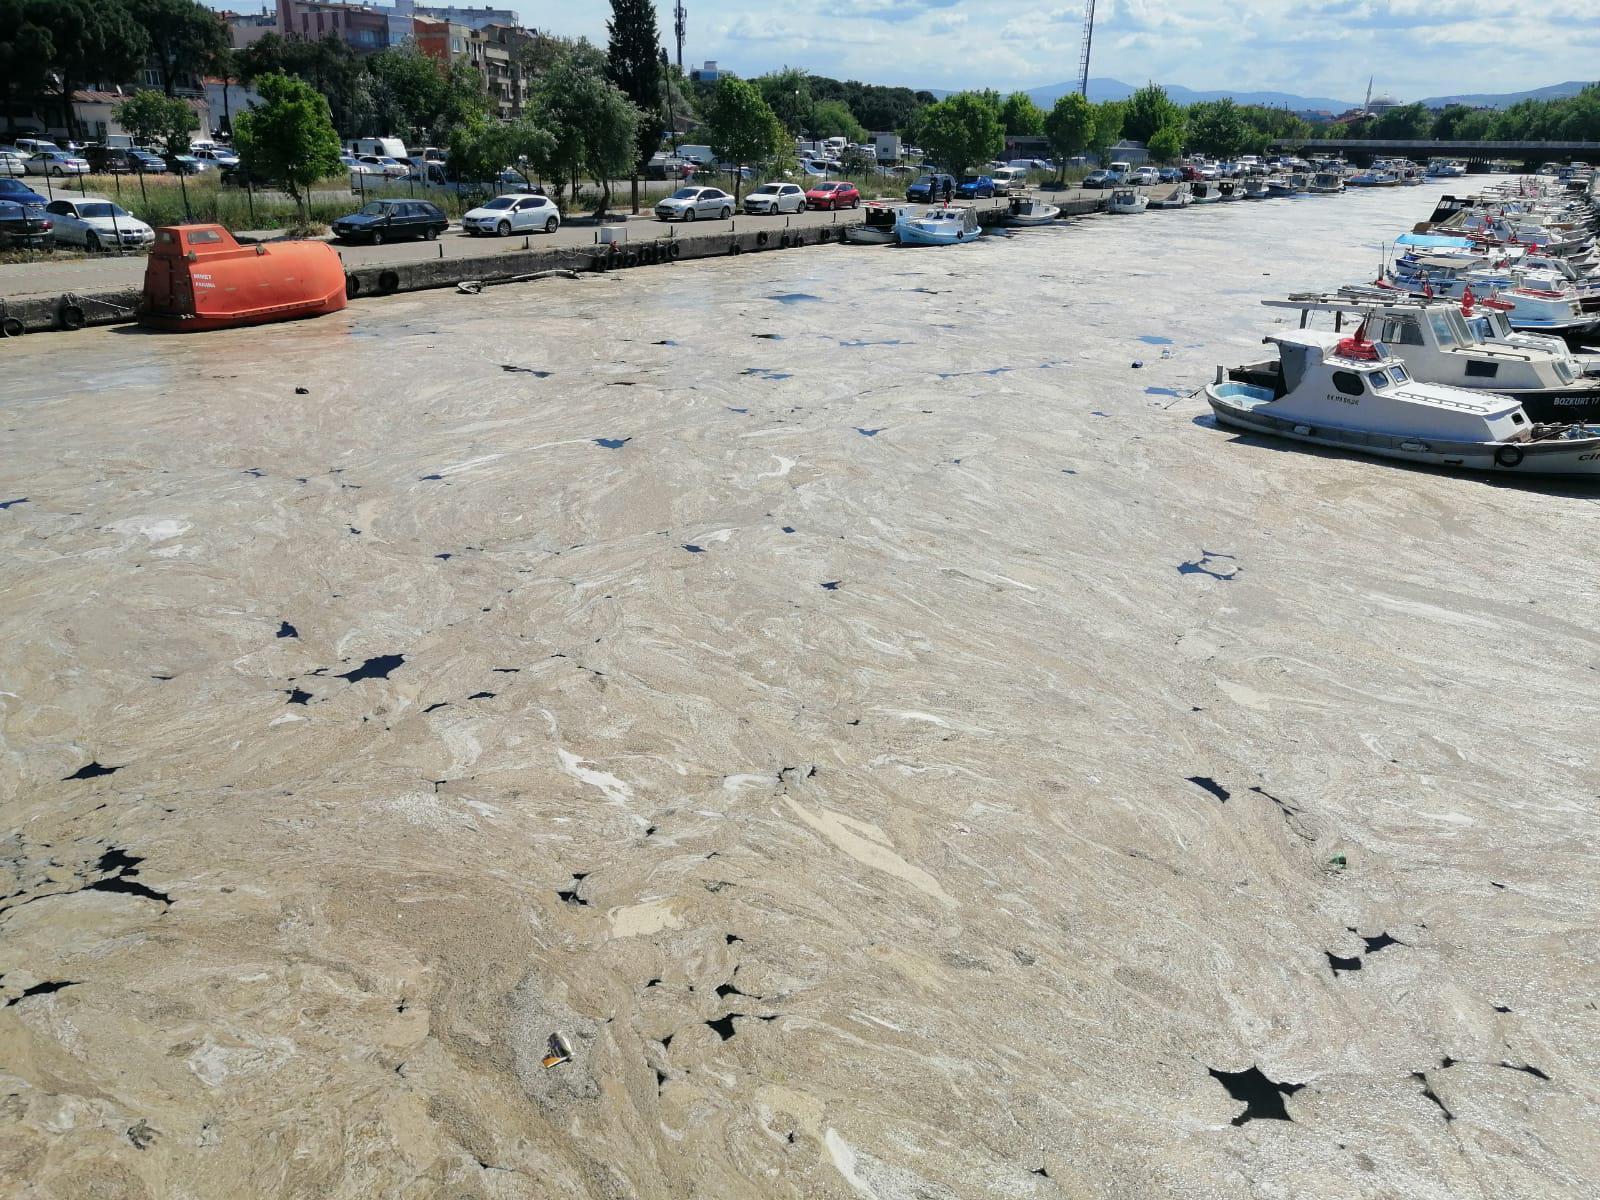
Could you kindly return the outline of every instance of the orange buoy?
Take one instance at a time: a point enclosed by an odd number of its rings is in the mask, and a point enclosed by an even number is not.
[[[334,248],[322,242],[294,240],[242,246],[220,225],[181,225],[158,228],[147,262],[140,319],[145,326],[174,331],[207,330],[266,323],[335,312],[346,307],[346,287],[343,267]]]

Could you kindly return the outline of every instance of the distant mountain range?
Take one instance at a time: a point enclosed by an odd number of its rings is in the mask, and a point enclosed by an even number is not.
[[[1361,102],[1275,91],[1193,90],[1180,85],[1162,84],[1170,98],[1181,105],[1230,97],[1239,103],[1287,108],[1291,111],[1327,111],[1337,114],[1359,106]],[[1421,102],[1430,107],[1442,107],[1451,103],[1504,108],[1526,99],[1547,100],[1574,95],[1586,85],[1582,82],[1574,81],[1526,91],[1501,94],[1468,94],[1427,98]],[[1109,78],[1090,77],[1087,96],[1093,102],[1126,99],[1140,86]],[[1060,96],[1077,90],[1076,83],[1060,83],[1027,89],[1027,93],[1039,106],[1049,109]],[[929,89],[939,98],[952,94],[949,90]]]

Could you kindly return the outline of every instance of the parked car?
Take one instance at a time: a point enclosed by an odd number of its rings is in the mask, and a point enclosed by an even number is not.
[[[387,178],[394,178],[403,179],[407,174],[410,168],[406,164],[392,157],[384,155],[356,155],[357,161],[374,169]]]
[[[1114,186],[1118,182],[1110,171],[1103,169],[1097,169],[1085,176],[1081,183],[1082,187],[1086,189],[1102,189]]]
[[[846,181],[825,181],[814,184],[805,194],[807,208],[823,210],[829,209],[858,208],[861,202],[860,192],[855,185]]]
[[[22,137],[15,140],[15,147],[26,156],[30,156],[44,152],[63,152],[63,148],[51,139]]]
[[[330,225],[336,239],[350,241],[364,240],[374,245],[411,238],[433,239],[450,227],[448,218],[439,207],[427,201],[388,199],[369,202],[357,212],[337,219]]]
[[[0,176],[11,177],[20,176],[26,174],[26,155],[13,150],[0,149]]]
[[[1158,175],[1160,182],[1165,183],[1179,182],[1186,178],[1186,168],[1168,166],[1159,168]]]
[[[461,220],[462,232],[470,236],[485,234],[507,236],[515,232],[528,232],[539,231],[554,233],[560,225],[560,214],[553,202],[546,196],[523,193],[516,193],[497,197],[466,213]]]
[[[1154,166],[1141,166],[1132,171],[1127,182],[1135,186],[1151,186],[1159,183],[1159,172]]]
[[[124,249],[135,249],[150,245],[154,240],[154,230],[114,202],[103,197],[85,196],[57,199],[47,204],[44,209],[54,223],[53,235],[56,242],[82,246],[93,253],[107,246],[116,247],[119,239]]]
[[[657,203],[654,210],[656,218],[662,221],[680,220],[693,221],[700,217],[727,220],[733,215],[733,197],[719,188],[690,186],[681,188]]]
[[[743,204],[745,213],[753,215],[766,214],[779,215],[786,213],[798,213],[806,209],[807,196],[798,185],[790,183],[767,183],[745,195]]]
[[[996,195],[1008,195],[1025,191],[1028,183],[1028,170],[1024,168],[1008,167],[1000,167],[990,173]]]
[[[23,203],[11,200],[0,200],[0,249],[33,248],[53,249],[53,223],[42,204]]]
[[[93,172],[114,174],[129,173],[141,173],[151,170],[150,163],[154,162],[156,170],[165,172],[165,166],[158,157],[136,149],[92,146],[85,151],[84,155]]]
[[[21,203],[44,205],[47,201],[47,197],[35,191],[22,181],[10,178],[0,178],[0,200],[12,201]]]
[[[384,173],[378,167],[369,165],[351,154],[341,154],[340,159],[341,163],[345,169],[352,177],[361,176],[380,176]]]
[[[226,186],[243,187],[248,186],[258,188],[271,186],[275,182],[264,173],[241,162],[232,165],[222,167],[219,173],[220,183]]]
[[[43,176],[47,175],[61,177],[69,175],[84,175],[89,173],[89,164],[81,157],[59,150],[37,152],[25,160],[26,173]]]
[[[238,153],[226,147],[211,145],[190,148],[192,156],[202,161],[215,162],[220,168],[236,164],[239,160]]]
[[[166,154],[163,159],[166,166],[171,172],[187,175],[198,175],[208,170],[220,170],[218,164],[198,159],[191,155]]]
[[[952,175],[941,173],[929,173],[919,177],[906,189],[906,200],[916,202],[932,202],[941,199],[948,188],[953,195],[956,181]]]
[[[961,180],[956,189],[957,196],[964,199],[991,198],[995,195],[996,187],[994,180],[989,175],[965,175]]]

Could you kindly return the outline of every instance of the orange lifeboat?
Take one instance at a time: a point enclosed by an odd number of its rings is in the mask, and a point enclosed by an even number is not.
[[[147,262],[140,322],[146,326],[175,331],[207,330],[266,323],[335,312],[346,307],[346,284],[342,264],[332,247],[322,242],[297,240],[242,246],[220,225],[181,225],[158,228]]]

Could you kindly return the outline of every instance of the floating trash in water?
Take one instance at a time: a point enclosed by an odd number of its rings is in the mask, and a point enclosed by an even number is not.
[[[622,448],[625,444],[633,439],[631,437],[619,438],[597,438],[592,440],[601,447],[614,450]]]
[[[510,364],[501,364],[502,372],[529,374],[537,378],[547,378],[551,375],[550,371],[531,368]]]
[[[874,437],[879,433],[883,432],[886,427],[870,428],[855,427],[855,431],[866,437]]]
[[[309,395],[309,389],[302,386],[297,386],[294,390],[295,395]]]
[[[700,554],[705,552],[704,548],[696,544],[682,544],[682,548],[686,551],[692,554]]]
[[[770,333],[755,333],[750,336],[760,339],[767,340],[784,340],[784,336],[780,334]]]
[[[0,502],[0,510],[8,509],[17,505],[28,503],[29,497],[23,497],[3,502]]]
[[[654,345],[668,347],[675,347],[679,346],[679,342],[669,339],[662,339],[651,343]]]
[[[349,672],[343,673],[336,676],[352,683],[369,678],[385,679],[396,669],[406,661],[405,655],[381,655],[366,659],[360,666]]]
[[[755,367],[749,367],[740,373],[745,376],[754,376],[771,381],[779,381],[793,378],[792,373],[785,372],[769,368]]]
[[[879,340],[861,339],[837,340],[838,345],[843,348],[861,348],[875,346],[898,346],[912,344],[901,339],[883,339]]]
[[[298,638],[299,635],[296,627],[287,621],[281,621],[276,637],[281,639],[286,638]]]
[[[1142,369],[1144,365],[1143,360],[1135,360],[1130,364],[1132,369]]]
[[[820,585],[824,590],[835,591],[841,586],[841,581],[836,580],[821,583]]]
[[[746,407],[741,407],[725,406],[728,411],[739,414],[748,414],[751,410]]]
[[[570,1061],[573,1051],[571,1044],[561,1033],[555,1032],[550,1035],[547,1046],[548,1051],[541,1061],[544,1068],[549,1069]]]
[[[796,532],[794,527],[788,525],[781,527],[784,534],[792,534]]]
[[[1203,550],[1200,558],[1182,563],[1176,568],[1180,574],[1201,574],[1223,581],[1230,581],[1242,572],[1242,568],[1235,563],[1234,556],[1217,552]]]
[[[444,478],[442,474],[436,473],[432,473],[419,477],[419,481],[439,481]]]
[[[1157,335],[1140,335],[1137,340],[1145,344],[1156,346],[1169,346],[1174,344],[1173,340],[1169,338]]]

